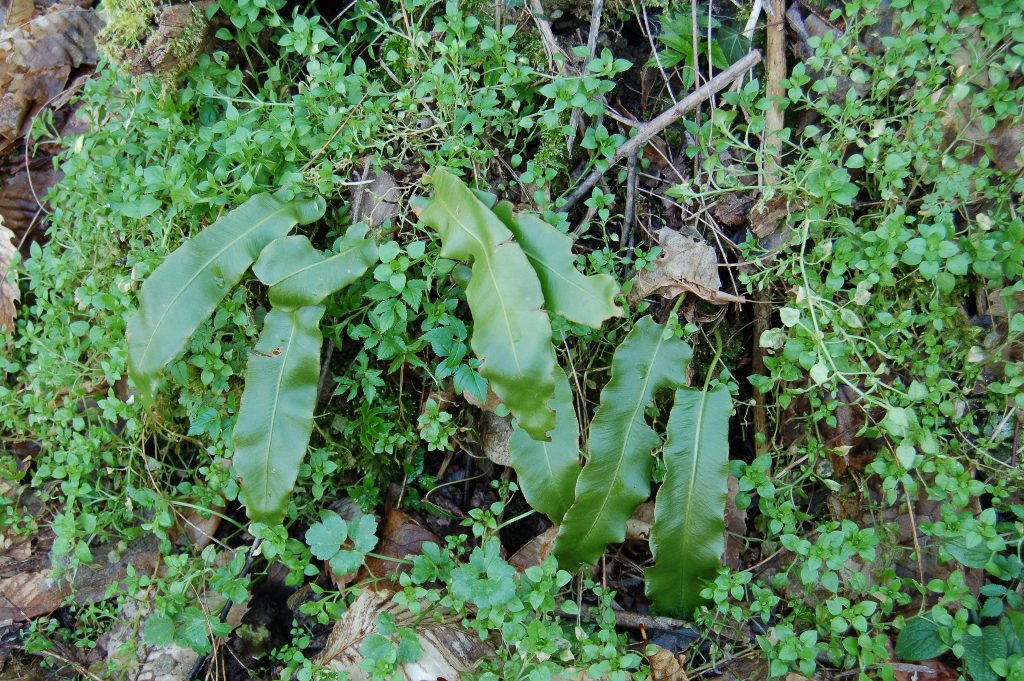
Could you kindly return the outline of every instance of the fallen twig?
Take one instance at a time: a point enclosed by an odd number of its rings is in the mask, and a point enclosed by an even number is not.
[[[555,55],[560,54],[563,58],[568,59],[564,52],[558,44],[555,38],[543,7],[539,0],[530,0],[530,12],[537,24],[542,42],[548,55],[549,65],[553,67],[556,64]]]
[[[628,169],[626,193],[626,202],[622,230],[620,240],[620,246],[629,249],[633,238],[633,224],[635,220],[635,209],[636,193],[638,177],[638,161],[637,154],[632,154],[628,160]]]
[[[691,623],[673,618],[660,616],[648,615],[633,612],[617,610],[612,610],[617,626],[637,630],[641,628],[687,634],[697,638],[701,636],[700,632],[692,627]],[[596,620],[601,618],[603,612],[590,606],[580,604],[578,617],[589,620]],[[558,609],[557,614],[561,617],[568,619],[577,619],[577,614]]]
[[[761,60],[762,56],[759,50],[753,50],[735,63],[660,115],[639,127],[637,133],[618,148],[608,166],[609,167],[636,153],[657,134],[728,86],[737,78]],[[566,198],[559,210],[566,210],[585,197],[598,182],[603,175],[603,171],[595,170],[586,177]]]

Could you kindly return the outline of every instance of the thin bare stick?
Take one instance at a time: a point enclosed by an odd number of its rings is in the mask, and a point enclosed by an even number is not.
[[[753,50],[714,78],[687,96],[678,103],[655,118],[639,127],[636,134],[617,149],[608,167],[612,166],[636,153],[656,135],[707,100],[730,85],[733,81],[761,60],[761,53],[757,50]],[[595,170],[586,177],[566,198],[559,210],[566,210],[585,197],[603,176],[603,171]]]
[[[538,27],[543,44],[547,53],[550,67],[554,67],[556,63],[555,55],[560,55],[567,60],[567,57],[557,42],[552,31],[551,26],[540,0],[530,0],[530,11]]]
[[[615,617],[616,625],[624,628],[637,629],[643,628],[664,631],[691,633],[694,637],[700,637],[700,632],[694,629],[691,623],[685,621],[667,617],[641,614],[627,611],[611,610]],[[558,615],[574,619],[578,616],[583,619],[594,620],[601,616],[601,612],[597,609],[590,606],[580,604],[578,614],[572,614],[559,610]]]
[[[781,82],[786,78],[787,70],[785,51],[785,9],[784,0],[771,0],[768,6],[770,13],[766,27],[766,68],[767,74],[766,96],[770,103],[770,109],[765,112],[764,131],[762,147],[763,159],[763,175],[764,183],[769,185],[777,183],[780,165],[781,146],[779,136],[784,124],[782,109],[779,102],[785,95]]]
[[[770,318],[771,308],[769,304],[759,304],[753,306],[754,326],[752,342],[752,366],[754,374],[765,375],[764,354],[764,349],[761,345],[760,340],[762,336],[771,326]],[[768,428],[768,413],[765,396],[760,391],[754,390],[753,422],[755,439],[755,452],[759,456],[768,452],[772,444]],[[754,295],[755,300],[760,303],[767,303],[767,297],[763,291],[757,290]],[[758,438],[758,434],[763,436],[763,440]]]
[[[635,209],[636,193],[638,178],[638,159],[635,153],[628,158],[628,169],[626,193],[626,202],[623,223],[620,240],[620,246],[626,248],[630,248],[633,235],[633,227],[636,213]]]

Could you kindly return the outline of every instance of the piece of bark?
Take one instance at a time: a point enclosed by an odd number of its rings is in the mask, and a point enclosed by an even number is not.
[[[107,562],[107,555],[113,549],[101,547],[95,549],[96,563],[79,566],[70,579],[53,579],[50,559],[50,547],[49,542],[42,542],[34,547],[32,554],[27,560],[14,562],[0,566],[0,627],[30,620],[60,608],[67,596],[73,596],[75,602],[81,605],[89,604],[102,600],[105,596],[108,585],[125,579],[129,565],[133,566],[137,574],[153,574],[160,563],[160,555],[155,538],[147,536],[132,543],[125,552],[113,562]]]
[[[397,671],[398,677],[411,681],[442,679],[455,681],[476,668],[480,660],[495,653],[493,648],[479,637],[477,633],[461,627],[458,623],[443,621],[439,623],[429,618],[421,622],[418,617],[391,601],[392,592],[364,591],[335,625],[322,652],[316,658],[316,663],[347,674],[350,681],[369,681],[370,676],[361,666],[360,644],[370,635],[376,632],[378,616],[385,613],[392,614],[398,627],[414,627],[423,655],[415,662],[401,664]]]

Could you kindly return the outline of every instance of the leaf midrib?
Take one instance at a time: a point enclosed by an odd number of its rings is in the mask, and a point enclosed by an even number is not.
[[[362,244],[356,245],[344,251],[325,257],[320,254],[321,259],[317,261],[290,272],[274,282],[271,286],[279,286],[300,275],[311,269],[327,265],[332,262],[348,255],[354,251],[365,246],[368,242],[364,239]]]
[[[290,333],[281,358],[280,366],[273,394],[273,407],[271,411],[270,426],[270,436],[267,440],[267,444],[264,458],[265,462],[263,485],[263,500],[269,499],[270,493],[270,467],[274,438],[277,431],[276,424],[278,409],[281,402],[280,395],[283,378],[298,327],[299,319],[296,312],[288,313],[290,324]]]
[[[521,364],[512,332],[511,320],[508,313],[508,309],[494,273],[491,259],[491,255],[486,243],[462,222],[460,218],[447,203],[443,202],[441,205],[450,216],[455,224],[459,226],[462,230],[479,244],[479,253],[475,258],[485,260],[485,268],[492,282],[492,288],[497,296],[508,335],[510,351],[514,360],[517,373],[522,373]],[[479,201],[474,196],[473,200]]]
[[[636,421],[637,414],[649,400],[643,399],[647,392],[647,388],[651,381],[653,369],[664,340],[660,334],[653,353],[649,371],[644,379],[640,393],[640,397],[629,421],[625,436],[622,440],[622,445],[619,451],[619,455],[614,474],[612,478],[613,481],[617,479],[623,463],[626,457],[625,452],[631,433]],[[607,492],[604,496],[600,509],[594,516],[595,520],[578,542],[581,546],[597,526],[597,519],[601,517],[612,495],[610,485]]]
[[[691,457],[693,461],[690,468],[690,480],[686,490],[687,498],[684,512],[681,517],[683,524],[682,547],[686,547],[691,537],[690,527],[694,527],[696,523],[689,522],[695,496],[694,491],[697,471],[702,449],[701,444],[701,438],[703,423],[709,396],[708,391],[701,391],[698,412],[694,430],[695,432]],[[679,561],[680,574],[685,574],[684,563]]]

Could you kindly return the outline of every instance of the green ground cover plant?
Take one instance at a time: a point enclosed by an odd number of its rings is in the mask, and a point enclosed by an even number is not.
[[[135,622],[145,645],[183,647],[222,661],[243,638],[255,651],[252,678],[337,678],[318,652],[362,591],[383,582],[378,562],[406,565],[394,584],[394,606],[417,623],[456,622],[494,650],[472,673],[479,679],[665,679],[663,651],[684,652],[687,677],[904,679],[909,663],[971,681],[1024,678],[1021,461],[1024,226],[1020,214],[1024,4],[909,0],[797,3],[807,37],[789,20],[789,68],[778,99],[766,98],[763,68],[666,130],[627,168],[609,163],[632,129],[764,41],[765,17],[744,35],[747,14],[719,3],[674,8],[618,6],[605,12],[599,48],[585,46],[589,6],[546,17],[569,48],[557,55],[520,4],[414,0],[353,3],[337,14],[281,0],[218,0],[207,9],[215,39],[184,74],[130,77],[112,53],[78,96],[86,133],[60,138],[48,113],[36,118],[32,143],[59,145],[63,178],[47,196],[47,234],[18,266],[22,305],[0,356],[0,529],[4,538],[48,534],[52,572],[65,578],[120,561],[151,542],[162,571],[130,571],[91,604],[69,595],[59,613],[19,627],[19,646],[59,671],[98,647],[139,598],[151,605]],[[748,302],[718,308],[690,295],[636,297],[637,273],[652,277],[672,254],[656,237],[663,225],[719,245],[725,287]],[[382,615],[357,648],[368,677],[390,680],[425,653],[415,627]],[[267,584],[306,594],[295,608],[280,603],[284,632],[221,621],[221,605],[269,600]],[[429,520],[440,538],[407,557],[387,555],[389,513],[398,510]],[[510,418],[507,470],[488,461],[483,415]],[[622,611],[678,616],[670,640],[623,625]],[[511,554],[553,524],[551,555],[524,569]],[[152,18],[113,17],[110,39],[137,45]],[[582,204],[564,210],[559,199],[595,168],[605,177]],[[100,678],[127,678],[131,665],[110,655],[87,669]],[[182,528],[210,520],[220,525],[205,548],[190,544]],[[653,502],[649,541],[632,538],[630,524],[644,502]],[[364,189],[385,176],[396,185],[382,202]],[[729,202],[747,206],[739,224],[719,216]],[[766,111],[782,109],[783,130],[766,133]]]

